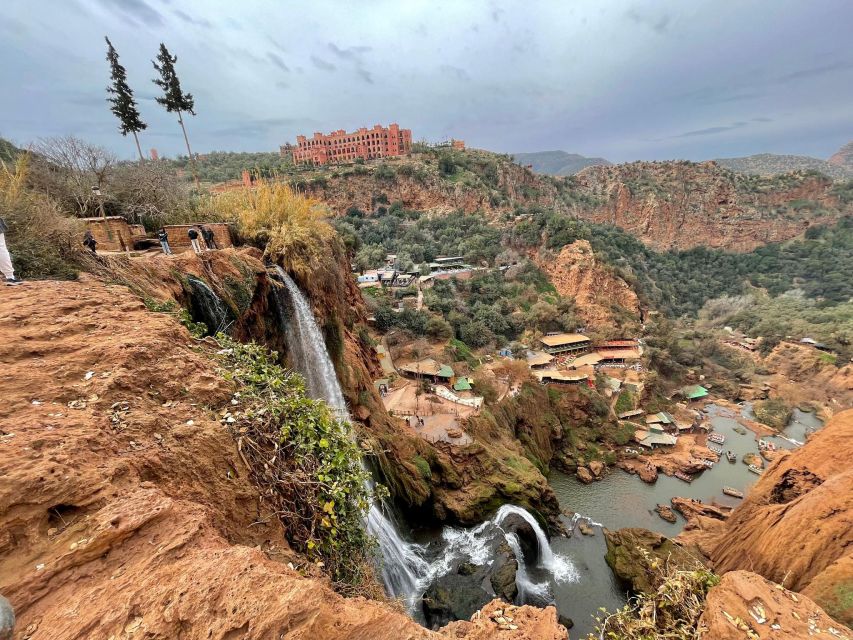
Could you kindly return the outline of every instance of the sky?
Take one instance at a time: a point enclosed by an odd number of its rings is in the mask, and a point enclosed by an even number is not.
[[[193,151],[274,151],[297,135],[395,122],[413,131],[414,140],[464,139],[469,146],[503,152],[562,150],[621,162],[642,159],[705,159],[768,152],[827,157],[853,138],[853,3],[849,0],[682,0],[647,2],[636,0],[357,0],[6,0],[0,22],[0,78],[0,135],[22,145],[53,136],[73,134],[130,158],[136,153],[132,137],[123,138],[105,100],[109,74],[104,36],[109,36],[118,51],[148,129],[140,134],[143,149],[157,148],[162,156],[186,153],[178,123],[155,102],[153,59],[161,41],[178,57],[176,68],[184,90],[194,94],[197,115],[186,120]]]

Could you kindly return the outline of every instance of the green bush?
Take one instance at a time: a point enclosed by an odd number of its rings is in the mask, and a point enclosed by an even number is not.
[[[296,549],[310,555],[323,564],[334,580],[357,586],[371,581],[371,543],[365,531],[364,520],[371,498],[368,488],[369,475],[361,463],[361,452],[352,435],[350,425],[336,418],[325,403],[308,398],[302,377],[277,365],[276,355],[260,345],[239,343],[219,333],[216,338],[223,349],[218,352],[224,377],[235,382],[240,393],[239,404],[231,410],[229,428],[238,442],[261,494],[282,521],[289,542]]]

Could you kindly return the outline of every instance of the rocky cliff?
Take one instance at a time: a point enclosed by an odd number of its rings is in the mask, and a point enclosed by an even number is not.
[[[596,222],[617,225],[658,249],[685,249],[701,245],[738,251],[747,251],[766,243],[787,240],[800,234],[809,225],[830,220],[845,208],[831,193],[832,181],[814,173],[793,173],[773,177],[743,176],[722,168],[714,162],[635,162],[611,167],[598,166],[587,168],[573,177],[577,190],[598,202],[596,207],[576,207],[576,215]]]
[[[681,543],[697,547],[707,555],[718,574],[745,568],[810,597],[836,619],[849,625],[853,620],[850,590],[853,583],[853,473],[849,464],[850,451],[853,446],[853,409],[836,415],[800,449],[782,452],[765,471],[740,506],[734,510],[726,522],[698,519],[690,522],[678,539]]]
[[[841,149],[830,157],[827,162],[835,166],[843,168],[849,172],[853,172],[853,140],[843,146]]]
[[[452,172],[445,173],[436,154],[425,153],[383,164],[321,169],[293,181],[299,189],[327,202],[335,213],[342,216],[351,206],[368,213],[397,201],[407,208],[442,214],[459,210],[467,212],[481,211],[502,225],[507,213],[534,206],[620,227],[654,247],[685,249],[701,245],[745,252],[763,244],[787,240],[801,234],[808,226],[834,220],[842,214],[853,212],[853,204],[840,201],[831,178],[810,170],[767,176],[738,174],[713,162],[696,163],[683,161],[639,162],[608,166],[591,166],[570,177],[538,175],[510,161],[508,157],[477,150],[451,153]]]
[[[621,327],[629,321],[639,322],[639,301],[636,294],[627,283],[610,268],[597,259],[588,240],[578,240],[571,244],[564,246],[554,259],[533,256],[537,266],[545,272],[560,295],[573,299],[579,316],[591,326],[606,326]]]
[[[213,355],[217,345],[193,340],[172,314],[151,313],[133,291],[84,274],[78,282],[32,282],[7,292],[0,300],[0,388],[5,408],[0,423],[0,589],[14,605],[19,620],[15,638],[183,637],[188,638],[442,638],[492,638],[498,630],[493,604],[474,623],[456,623],[444,634],[429,632],[387,604],[338,596],[318,569],[287,547],[279,520],[265,508],[232,439],[220,421],[223,407],[230,407],[235,388],[219,374]],[[553,609],[524,608],[515,611],[515,630],[500,633],[506,638],[566,638]],[[191,257],[200,273],[217,267]],[[153,287],[158,267],[148,270]]]

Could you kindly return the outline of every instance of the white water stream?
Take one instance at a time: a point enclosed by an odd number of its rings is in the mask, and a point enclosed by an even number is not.
[[[553,552],[546,535],[534,517],[519,506],[503,505],[493,519],[471,529],[445,528],[442,533],[440,549],[436,551],[404,539],[394,521],[380,501],[374,501],[366,518],[367,531],[377,540],[382,557],[381,568],[384,585],[389,596],[405,598],[411,611],[415,611],[423,593],[435,579],[447,574],[463,561],[482,565],[490,563],[496,537],[503,536],[514,552],[518,561],[517,584],[521,597],[534,596],[540,599],[549,597],[547,584],[534,583],[528,577],[527,568],[517,535],[501,529],[508,517],[514,515],[524,520],[534,531],[538,545],[539,567],[550,572],[556,582],[575,582],[579,574],[568,559]],[[324,400],[342,420],[350,420],[345,400],[322,335],[307,300],[297,285],[281,267],[276,266],[276,270],[287,291],[287,297],[277,292],[276,301],[293,363],[298,371],[305,377],[309,394],[314,398]]]

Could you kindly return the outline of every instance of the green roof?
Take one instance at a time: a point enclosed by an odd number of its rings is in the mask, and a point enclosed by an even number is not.
[[[698,385],[694,385],[683,388],[683,393],[686,398],[691,400],[706,397],[708,394],[708,390],[702,386]]]
[[[467,391],[472,389],[471,385],[466,377],[460,377],[457,381],[453,386],[454,390],[459,391]]]
[[[451,367],[447,365],[442,365],[437,374],[435,374],[439,377],[447,378],[451,378],[455,375]]]

